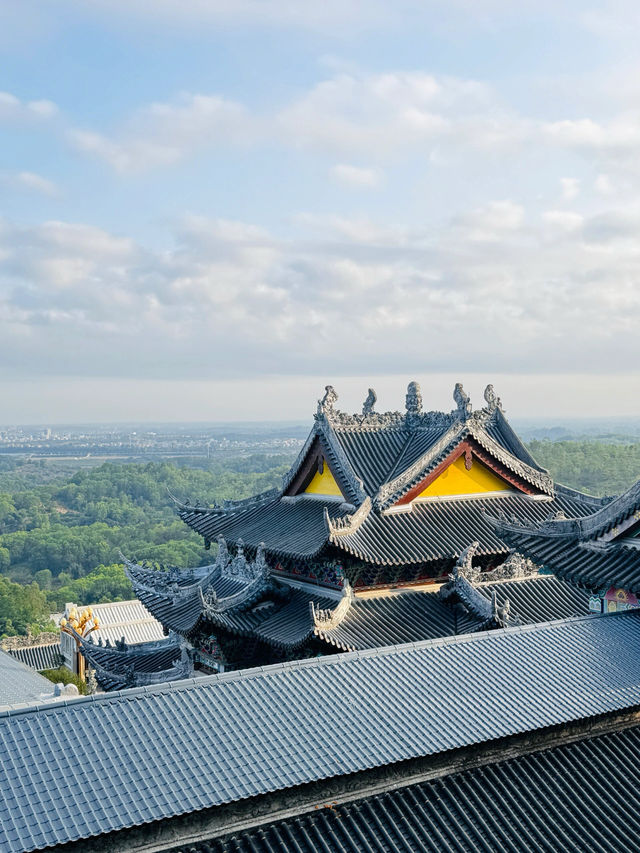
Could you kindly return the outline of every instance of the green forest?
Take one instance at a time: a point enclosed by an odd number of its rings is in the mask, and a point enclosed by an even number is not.
[[[73,471],[74,462],[31,461],[0,457],[0,635],[36,633],[48,626],[50,613],[60,611],[69,600],[83,605],[129,598],[133,594],[119,559],[120,551],[131,558],[180,567],[202,565],[212,556],[204,550],[202,540],[179,520],[168,490],[181,499],[208,502],[242,498],[279,485],[291,461],[290,457],[255,455],[226,461],[189,460],[189,466],[169,462],[116,464],[108,463]],[[540,464],[549,469],[556,481],[596,495],[616,495],[640,478],[640,444],[608,444],[599,442],[535,440],[528,446]]]
[[[223,462],[202,462],[203,468],[179,466],[171,463],[119,464],[108,463],[53,480],[46,464],[0,459],[0,636],[36,632],[47,627],[50,613],[60,611],[68,601],[84,604],[127,599],[133,594],[119,559],[120,552],[133,559],[180,567],[203,565],[211,556],[203,548],[203,541],[178,518],[169,491],[180,498],[208,503],[246,497],[279,484],[290,463],[290,458],[256,455]],[[44,481],[38,486],[38,473]]]

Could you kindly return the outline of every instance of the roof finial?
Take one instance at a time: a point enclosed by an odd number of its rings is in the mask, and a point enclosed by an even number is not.
[[[318,401],[318,415],[325,415],[325,416],[333,414],[335,404],[338,398],[338,396],[333,386],[327,385],[325,388],[325,393],[322,399]]]
[[[496,394],[492,384],[488,384],[485,389],[484,394],[484,398],[487,404],[487,409],[491,414],[498,409],[502,410],[502,406],[500,398]]]
[[[457,405],[457,413],[462,420],[466,420],[472,412],[472,405],[469,397],[463,389],[462,383],[458,382],[455,386],[453,394],[453,398]]]
[[[369,387],[368,391],[368,395],[364,402],[363,406],[362,413],[365,416],[371,415],[374,411],[374,407],[377,400],[377,396],[375,390]]]
[[[414,422],[422,412],[422,396],[419,383],[415,381],[411,381],[408,385],[405,401],[407,422]]]

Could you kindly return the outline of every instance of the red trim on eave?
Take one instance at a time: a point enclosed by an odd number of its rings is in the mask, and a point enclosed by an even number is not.
[[[529,484],[519,478],[487,453],[482,447],[472,440],[465,440],[458,445],[438,466],[396,502],[393,506],[401,506],[410,503],[424,491],[442,472],[464,454],[468,459],[470,453],[498,476],[524,493],[530,495],[541,494]]]

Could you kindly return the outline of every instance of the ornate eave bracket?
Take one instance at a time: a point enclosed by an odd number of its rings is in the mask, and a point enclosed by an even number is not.
[[[313,601],[310,602],[310,611],[314,626],[314,630],[316,634],[331,630],[337,627],[343,620],[349,611],[351,607],[354,597],[353,591],[349,583],[345,582],[343,589],[343,595],[338,604],[334,609],[324,609],[317,607]]]

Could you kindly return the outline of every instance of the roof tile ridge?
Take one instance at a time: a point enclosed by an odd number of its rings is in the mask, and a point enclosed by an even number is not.
[[[488,434],[483,424],[470,422],[469,427],[469,435],[475,439],[482,447],[493,455],[499,461],[523,479],[533,484],[552,497],[555,493],[553,481],[550,475],[532,467],[504,448]]]
[[[322,636],[324,631],[331,630],[339,626],[346,616],[349,611],[354,600],[354,591],[347,580],[343,588],[343,595],[335,608],[331,609],[323,609],[316,606],[312,599],[309,603],[310,612],[314,628],[314,634]]]
[[[355,498],[355,503],[359,505],[367,498],[362,479],[358,477],[334,431],[330,418],[324,413],[318,413],[314,416],[319,438],[325,443],[327,449],[335,458],[339,470],[334,472],[335,477],[343,479],[351,493],[350,497]]]
[[[470,429],[464,421],[455,420],[437,442],[435,443],[410,466],[392,480],[382,484],[374,498],[374,502],[377,508],[383,509],[401,493],[411,486],[414,480],[453,444],[463,440]]]
[[[324,514],[329,536],[332,541],[336,537],[351,534],[357,531],[368,517],[372,509],[372,503],[371,499],[368,495],[360,506],[352,513],[343,517],[332,519],[330,517],[326,506]]]
[[[548,471],[540,466],[535,458],[528,449],[520,437],[510,424],[504,412],[499,405],[490,411],[490,416],[493,423],[501,427],[505,427],[508,431],[510,439],[514,442],[516,446],[529,461],[526,464],[541,472],[548,473]],[[525,462],[527,460],[520,460]]]
[[[281,493],[285,493],[296,475],[300,467],[303,463],[314,441],[320,434],[317,423],[317,419],[314,419],[314,423],[311,430],[297,456],[293,464],[289,470],[283,477]]]
[[[176,577],[194,569],[168,571],[147,569],[131,561],[120,552],[120,556],[123,561],[125,574],[130,581],[135,591],[142,590],[165,597],[170,597],[174,599],[183,598],[209,584],[220,572],[220,566],[218,561],[204,568],[211,569],[204,576],[187,585],[179,586]],[[136,577],[137,570],[143,571],[148,577],[143,580]],[[157,575],[157,583],[148,583],[152,575]],[[148,620],[137,620],[141,625]],[[150,618],[155,618],[152,613]]]

